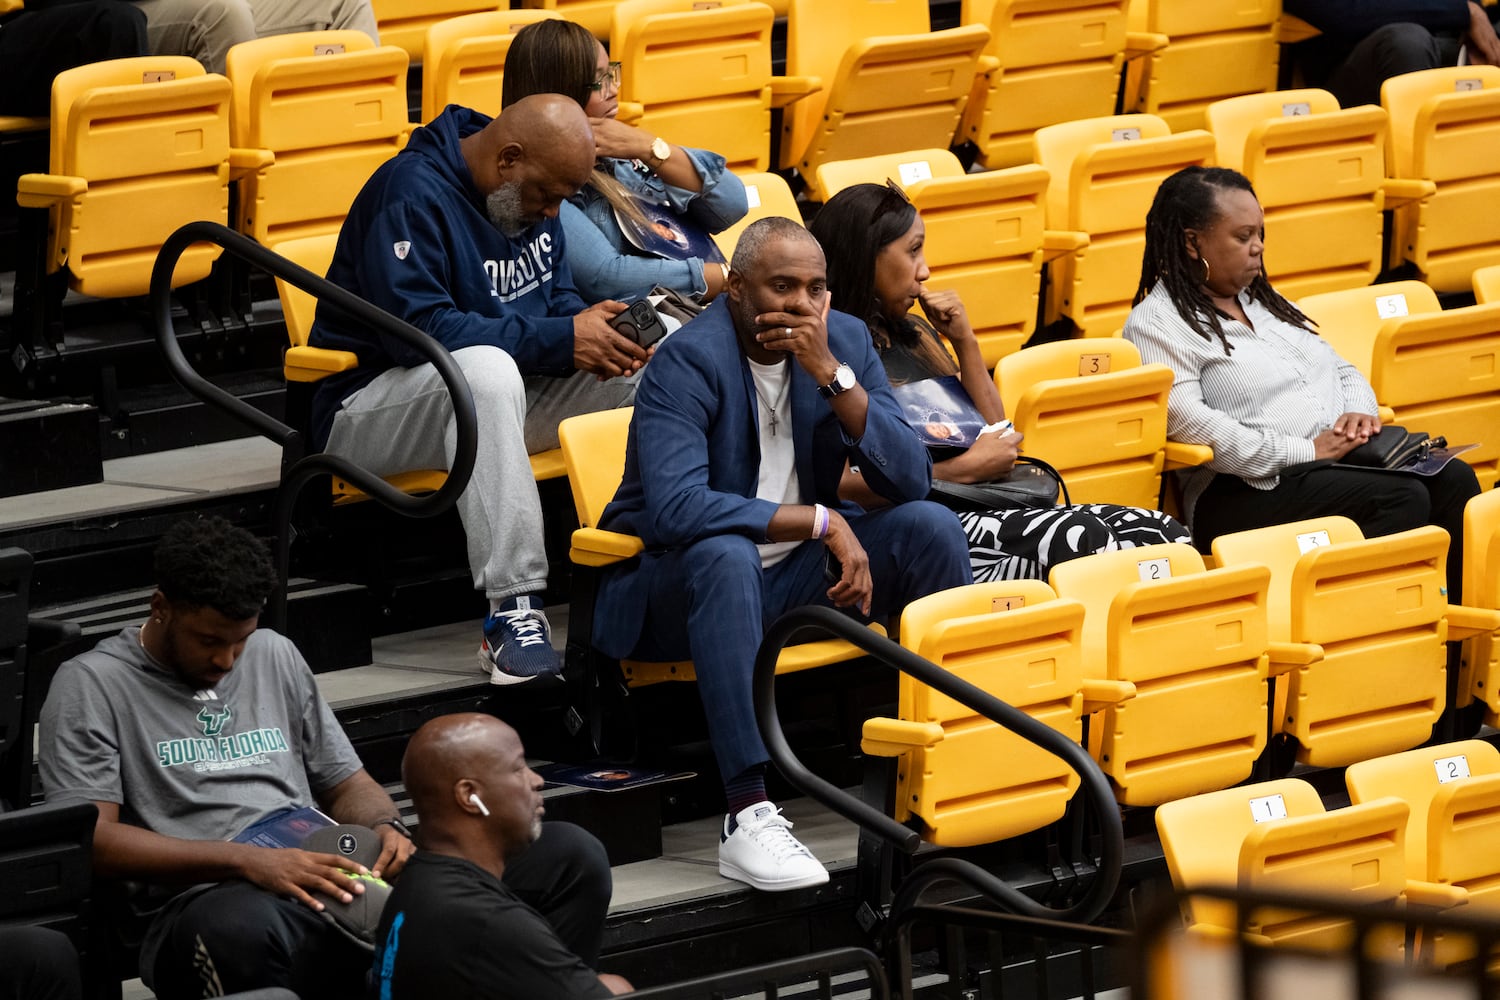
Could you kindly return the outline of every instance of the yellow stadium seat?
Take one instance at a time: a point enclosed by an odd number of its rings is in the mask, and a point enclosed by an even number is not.
[[[1216,99],[1276,89],[1280,54],[1276,30],[1281,0],[1245,0],[1239,3],[1190,3],[1179,0],[1130,0],[1130,28],[1142,38],[1140,58],[1133,58],[1127,69],[1127,110],[1161,116],[1174,131],[1204,127],[1204,108]]]
[[[919,818],[924,839],[941,846],[962,847],[994,842],[1047,826],[1061,818],[1081,779],[1064,761],[955,701],[902,674],[897,719],[875,718],[864,723],[864,753],[899,758],[895,817],[900,823]],[[1111,702],[1132,695],[1130,686],[1086,677],[1080,642],[1084,610],[1076,600],[1059,600],[1045,583],[1031,579],[974,584],[930,595],[908,604],[901,619],[901,645],[1078,742],[1082,732],[1081,717],[1095,698]]]
[[[1326,813],[1317,791],[1302,779],[1286,778],[1183,798],[1163,805],[1156,811],[1156,823],[1172,882],[1180,892],[1206,887],[1327,895],[1334,904],[1398,904],[1409,889],[1404,852],[1404,838],[1409,809],[1400,799],[1390,797]],[[1275,909],[1252,911],[1245,930],[1271,944],[1317,949],[1344,948],[1351,936],[1347,919]],[[1212,936],[1239,931],[1233,901],[1195,896],[1184,900],[1184,917],[1191,931]],[[1381,936],[1379,950],[1386,958],[1399,958],[1402,942],[1399,935]]]
[[[732,170],[766,171],[770,165],[771,108],[804,96],[816,86],[811,82],[772,78],[771,32],[775,14],[765,3],[730,0],[706,5],[698,0],[629,0],[615,7],[610,47],[611,58],[622,62],[621,100],[641,127],[675,142],[712,150],[723,156]]]
[[[780,151],[782,168],[795,167],[808,185],[808,196],[820,201],[815,172],[821,163],[913,148],[950,147],[988,39],[988,29],[978,24],[931,32],[926,0],[792,0],[788,18],[786,71],[789,75],[818,78],[823,88],[792,105],[784,115]]]
[[[957,139],[975,143],[980,163],[991,168],[1020,165],[1031,161],[1031,133],[1040,127],[1078,119],[1110,115],[1115,109],[1127,36],[1127,0],[963,0],[961,23],[987,25],[990,35],[981,71],[965,108]]]
[[[1500,85],[1500,68],[1484,65],[1434,69],[1392,77],[1382,84],[1382,104],[1390,115],[1391,139],[1388,156],[1392,176],[1434,183],[1437,193],[1395,211],[1391,263],[1406,259],[1416,266],[1422,278],[1440,292],[1467,292],[1474,269],[1500,263],[1500,221],[1493,209],[1500,197]]]
[[[523,0],[514,6],[532,9],[552,10],[569,20],[584,26],[603,42],[609,42],[614,9],[622,0]]]
[[[1472,276],[1474,294],[1478,303],[1491,303],[1500,302],[1500,264],[1475,269]]]
[[[1187,166],[1213,163],[1214,138],[1202,130],[1171,134],[1165,121],[1153,115],[1126,115],[1082,120],[1040,128],[1034,135],[1035,160],[1048,170],[1047,228],[1086,234],[1086,246],[1074,254],[1060,258],[1051,266],[1046,321],[1068,317],[1084,336],[1119,336],[1139,282],[1144,245],[1144,220],[1162,179]]]
[[[599,518],[617,490],[624,473],[626,442],[633,409],[628,407],[568,417],[559,424],[559,438],[580,527],[573,532],[569,556],[576,566],[598,569],[632,557],[645,550],[640,537],[597,528]],[[777,660],[777,674],[789,673],[859,658],[864,652],[844,641],[829,639],[786,647]],[[664,681],[692,681],[697,677],[690,661],[658,662],[622,660],[619,667],[629,686],[637,687]],[[586,647],[590,642],[593,586],[591,581],[580,588],[576,586],[571,620],[580,631],[569,643]],[[877,624],[871,626],[877,633],[885,634]]]
[[[444,20],[474,13],[504,11],[509,7],[508,0],[412,0],[371,0],[371,7],[376,18],[379,37],[382,45],[398,47],[406,51],[413,65],[421,63],[424,57],[425,38],[430,27]]]
[[[1123,804],[1148,806],[1238,783],[1248,778],[1267,741],[1268,602],[1269,570],[1262,566],[1236,566],[1205,571],[1202,557],[1188,544],[1161,544],[1105,553],[1068,561],[1053,567],[1049,581],[1060,597],[1078,599],[1086,608],[1081,647],[1089,675],[1133,684],[1137,696],[1105,709],[1090,748]]]
[[[248,152],[241,162],[247,171],[239,183],[236,229],[269,246],[291,239],[338,231],[353,199],[373,171],[403,147],[411,129],[407,119],[406,52],[394,46],[375,47],[367,35],[357,31],[325,31],[272,36],[238,44],[228,51],[225,69],[234,89],[230,131],[236,146]]]
[[[1166,405],[1173,378],[1170,368],[1159,364],[1142,365],[1137,347],[1121,338],[1088,338],[1038,344],[1001,358],[994,375],[1008,414],[1025,438],[1022,450],[1043,457],[1063,474],[1073,501],[1083,503],[1105,502],[1150,508],[1159,506],[1162,470],[1201,464],[1211,459],[1213,451],[1205,446],[1180,444],[1166,440]]]
[[[46,273],[66,270],[71,287],[84,294],[105,297],[144,295],[149,288],[151,272],[161,243],[182,224],[198,220],[227,222],[231,151],[229,124],[230,84],[223,76],[206,74],[197,61],[187,57],[155,56],[99,62],[60,73],[53,81],[49,173],[21,175],[16,191],[19,206],[49,210]],[[202,243],[184,251],[173,274],[173,288],[207,277],[220,249]]]
[[[1500,609],[1500,523],[1500,491],[1491,489],[1471,499],[1466,506],[1464,517],[1464,559],[1463,574],[1464,600],[1469,607],[1483,609]],[[1462,653],[1456,704],[1461,707],[1477,699],[1485,704],[1485,722],[1492,726],[1500,725],[1500,637],[1492,631],[1482,630],[1466,641]]]
[[[1306,297],[1299,304],[1337,351],[1367,376],[1382,407],[1390,407],[1394,421],[1410,430],[1445,436],[1452,445],[1477,443],[1479,447],[1460,456],[1472,466],[1484,489],[1492,487],[1500,476],[1500,338],[1500,303],[1439,310],[1435,294],[1420,282],[1397,282]]]
[[[1429,526],[1366,540],[1351,520],[1335,515],[1223,535],[1215,539],[1211,550],[1218,565],[1261,564],[1272,569],[1270,621],[1272,639],[1317,647],[1286,673],[1284,710],[1278,688],[1278,730],[1298,740],[1297,760],[1315,766],[1343,766],[1362,759],[1411,748],[1426,740],[1444,708],[1449,607],[1446,597],[1445,570],[1448,536],[1442,529]]]
[[[987,365],[993,367],[1001,358],[1018,350],[1034,331],[1042,263],[1081,246],[1076,234],[1045,230],[1045,194],[1049,179],[1046,170],[1035,165],[969,174],[948,149],[930,149],[826,163],[817,168],[818,185],[826,198],[855,183],[899,182],[921,214],[926,228],[925,258],[931,271],[929,287],[954,290],[962,297]]]
[[[512,11],[501,9],[449,18],[430,25],[421,49],[422,81],[421,120],[430,123],[448,104],[457,104],[493,117],[500,113],[504,64],[513,36],[522,27],[538,20],[560,17],[553,11]]]
[[[1316,88],[1239,96],[1214,102],[1206,110],[1208,126],[1216,138],[1217,165],[1238,170],[1250,178],[1265,214],[1266,270],[1279,292],[1290,298],[1370,284],[1383,269],[1382,212],[1397,203],[1432,194],[1431,184],[1385,179],[1386,114],[1380,107],[1368,106],[1341,110],[1333,94]]]
[[[745,187],[748,206],[747,214],[730,227],[712,236],[726,260],[731,259],[741,233],[753,222],[765,217],[776,216],[802,222],[802,216],[797,200],[786,181],[777,174],[757,172],[736,172]]]

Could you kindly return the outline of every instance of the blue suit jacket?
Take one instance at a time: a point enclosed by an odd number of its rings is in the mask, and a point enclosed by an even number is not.
[[[623,481],[600,521],[600,527],[642,536],[648,551],[606,572],[596,604],[594,642],[603,653],[617,658],[630,655],[640,635],[657,554],[721,534],[736,533],[762,544],[777,504],[756,498],[760,460],[757,403],[749,368],[737,340],[724,296],[661,345],[641,377],[629,432]],[[840,501],[836,490],[846,461],[859,466],[869,486],[895,503],[925,498],[930,490],[931,466],[927,451],[903,417],[864,324],[849,315],[831,311],[827,323],[830,347],[835,356],[851,366],[869,398],[865,432],[860,441],[849,439],[811,378],[793,361],[789,392],[798,481],[806,503],[819,502],[853,516],[862,512],[857,505]]]

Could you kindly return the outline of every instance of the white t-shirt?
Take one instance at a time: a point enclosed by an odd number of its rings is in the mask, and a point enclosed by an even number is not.
[[[747,358],[757,395],[757,426],[761,453],[756,497],[779,504],[802,504],[802,498],[796,472],[789,391],[792,359],[770,365],[762,364]],[[775,565],[802,541],[766,542],[757,546],[763,569]]]

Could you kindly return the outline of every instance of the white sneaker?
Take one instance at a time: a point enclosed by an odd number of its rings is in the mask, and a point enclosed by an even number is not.
[[[745,808],[734,817],[735,827],[730,833],[730,817],[726,816],[719,851],[719,871],[722,876],[746,883],[762,891],[783,891],[825,884],[829,880],[828,872],[809,850],[790,833],[791,823],[772,802],[764,801]]]

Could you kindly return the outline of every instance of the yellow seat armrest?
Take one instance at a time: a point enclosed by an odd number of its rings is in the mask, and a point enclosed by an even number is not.
[[[1433,181],[1425,179],[1387,178],[1380,185],[1382,199],[1381,208],[1386,210],[1395,208],[1430,197],[1436,193],[1436,186]]]
[[[1382,404],[1378,406],[1378,416],[1384,426],[1386,424],[1391,424],[1395,422],[1395,411],[1390,407]]]
[[[232,147],[229,152],[229,162],[232,173],[236,178],[272,166],[275,160],[275,155],[272,150],[255,147],[246,148]]]
[[[1091,714],[1136,697],[1136,687],[1132,682],[1101,679],[1085,679],[1079,687],[1083,700],[1083,714]]]
[[[598,567],[607,566],[635,556],[644,550],[644,542],[637,536],[595,528],[585,527],[575,530],[571,538],[570,559],[577,564]]]
[[[790,76],[778,77],[774,76],[770,79],[771,99],[771,108],[782,108],[823,89],[821,78],[816,76]]]
[[[1165,461],[1164,470],[1170,470],[1195,467],[1206,464],[1213,460],[1213,451],[1211,446],[1202,444],[1194,444],[1168,441],[1165,446],[1164,457]]]
[[[1458,641],[1500,630],[1500,610],[1472,607],[1450,604],[1446,611],[1447,629],[1447,640]]]
[[[1076,253],[1089,246],[1090,238],[1088,232],[1060,230],[1044,230],[1042,242],[1043,259],[1048,262],[1067,255]]]
[[[1295,668],[1307,666],[1322,660],[1324,656],[1324,649],[1320,644],[1282,641],[1272,641],[1268,643],[1269,670],[1272,677],[1284,674]]]
[[[1468,904],[1469,892],[1464,886],[1418,880],[1408,880],[1405,885],[1404,896],[1408,905],[1437,909],[1445,909]]]
[[[89,186],[85,178],[62,175],[29,173],[20,176],[17,183],[17,205],[26,208],[46,208],[56,203],[84,194]]]
[[[305,346],[290,347],[284,355],[284,373],[289,382],[316,382],[334,373],[351,370],[358,367],[358,356],[353,352]]]
[[[1318,28],[1301,18],[1283,11],[1276,24],[1276,40],[1278,44],[1293,44],[1319,36],[1323,33]]]
[[[976,75],[987,74],[1000,69],[1002,64],[999,58],[992,55],[985,54],[980,56],[976,63]]]
[[[628,124],[633,124],[637,122],[645,115],[644,103],[623,101],[618,103],[616,119],[621,122]]]
[[[1131,31],[1126,33],[1126,43],[1123,55],[1126,61],[1141,57],[1166,47],[1170,42],[1169,36],[1160,33]]]
[[[887,757],[898,756],[916,747],[929,748],[944,740],[943,726],[935,722],[924,723],[880,717],[865,720],[862,732],[861,748],[865,754]]]

